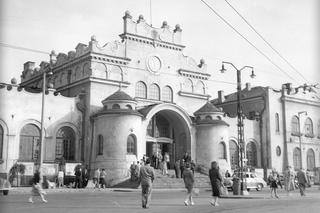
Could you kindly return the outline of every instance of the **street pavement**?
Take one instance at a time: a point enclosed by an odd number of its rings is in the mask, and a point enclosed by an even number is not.
[[[211,198],[211,191],[206,189],[201,189],[200,194],[194,197],[195,206],[184,206],[184,201],[186,193],[184,189],[158,189],[153,191],[151,205],[149,209],[141,209],[141,190],[123,189],[103,189],[99,190],[89,189],[77,189],[47,190],[46,198],[49,203],[42,203],[38,197],[33,204],[27,202],[29,194],[30,188],[14,190],[10,191],[8,196],[0,196],[0,213],[16,213],[20,212],[27,213],[36,213],[40,212],[51,213],[73,213],[92,212],[97,213],[101,212],[108,213],[134,213],[139,212],[162,213],[164,212],[169,213],[184,212],[188,213],[231,212],[251,213],[255,212],[270,213],[289,213],[302,212],[311,213],[320,212],[320,191],[318,187],[307,188],[307,196],[303,197],[300,196],[297,189],[291,196],[287,196],[283,190],[279,191],[280,199],[270,198],[270,193],[268,187],[259,192],[251,190],[249,196],[233,196],[232,192],[220,199],[220,206],[211,206],[209,202]]]

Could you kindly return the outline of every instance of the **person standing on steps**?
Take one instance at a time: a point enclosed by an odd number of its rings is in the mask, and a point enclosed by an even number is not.
[[[154,180],[155,176],[154,168],[150,166],[150,159],[147,159],[146,161],[146,165],[140,167],[140,176],[139,180],[141,185],[142,193],[142,208],[149,208],[150,203],[151,199],[152,188],[152,184]]]
[[[222,185],[222,177],[220,173],[218,163],[215,161],[214,160],[211,164],[211,168],[209,171],[209,175],[210,181],[211,183],[213,200],[209,202],[211,203],[211,205],[215,206],[219,206],[218,199],[220,197],[221,193],[220,194],[220,189]]]
[[[187,190],[187,196],[185,202],[184,200],[184,204],[187,206],[190,205],[194,205],[193,198],[192,199],[192,194],[194,182],[194,175],[191,169],[189,168],[191,167],[189,162],[187,162],[185,166],[185,168],[182,175],[185,185],[185,187]]]

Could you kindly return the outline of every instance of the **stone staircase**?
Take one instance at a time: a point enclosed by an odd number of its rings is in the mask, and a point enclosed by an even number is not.
[[[168,174],[163,176],[160,170],[155,170],[155,179],[153,184],[153,188],[161,189],[180,188],[185,188],[185,186],[182,178],[177,178],[176,179],[174,170],[168,170]],[[195,172],[195,182],[194,187],[199,188],[209,188],[211,187],[209,177],[206,175],[202,174],[198,172]],[[137,188],[140,186],[135,182],[128,180],[125,181],[116,185],[112,186],[112,188]]]

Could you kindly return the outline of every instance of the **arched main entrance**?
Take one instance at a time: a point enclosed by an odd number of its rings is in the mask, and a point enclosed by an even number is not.
[[[161,104],[148,107],[146,114],[145,124],[146,134],[146,154],[148,157],[152,157],[152,155],[160,153],[163,157],[166,152],[170,155],[170,164],[172,165],[177,159],[181,159],[186,151],[192,155],[190,156],[194,155],[191,143],[192,139],[191,132],[191,125],[192,121],[188,115],[184,110],[177,106],[172,104],[166,103],[168,104]]]

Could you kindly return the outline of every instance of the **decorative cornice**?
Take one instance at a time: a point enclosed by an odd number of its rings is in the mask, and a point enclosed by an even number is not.
[[[57,88],[56,91],[59,92],[66,89],[71,88],[78,85],[90,82],[99,83],[103,84],[108,85],[118,86],[121,85],[121,87],[126,88],[131,84],[129,82],[121,81],[106,79],[99,78],[93,77],[86,77],[88,78],[84,78],[79,81],[71,83],[61,87]]]
[[[208,95],[191,93],[187,92],[180,91],[177,93],[181,96],[189,97],[192,98],[203,99],[207,100],[212,96]]]
[[[151,44],[149,45],[157,46],[169,49],[178,50],[176,51],[181,51],[186,47],[183,45],[181,45],[168,42],[159,40],[157,40],[150,38],[138,35],[136,35],[128,33],[124,33],[119,35],[122,39],[126,39],[139,42],[142,43]]]
[[[207,73],[202,73],[189,70],[181,69],[179,69],[178,72],[181,75],[187,77],[195,78],[197,79],[208,80],[211,75]]]
[[[293,102],[298,103],[310,105],[318,107],[320,107],[320,102],[318,101],[308,100],[299,98],[284,96],[285,97],[281,97],[281,101]]]

